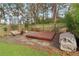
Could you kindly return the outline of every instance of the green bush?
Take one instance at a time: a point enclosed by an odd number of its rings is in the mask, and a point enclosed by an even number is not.
[[[73,32],[74,29],[75,31],[75,27],[73,18],[70,13],[66,14],[65,17],[64,22],[66,23],[66,27],[67,26],[69,31],[72,32]]]
[[[66,25],[67,26],[69,31],[73,33],[75,36],[79,38],[79,23],[77,21],[79,20],[75,18],[75,20],[73,16],[71,16],[73,15],[69,13],[65,15],[65,17],[64,21]]]

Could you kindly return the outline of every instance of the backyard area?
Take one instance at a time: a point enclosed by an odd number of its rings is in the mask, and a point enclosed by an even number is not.
[[[41,51],[35,50],[26,46],[14,44],[8,43],[0,42],[0,56],[39,56],[44,55],[42,56],[47,56],[49,54],[47,52],[43,52]]]
[[[61,3],[28,3],[30,4],[26,3],[0,3],[0,56],[79,56],[79,4]]]
[[[25,56],[26,55],[28,56],[29,55],[29,56],[32,56],[33,55],[33,56],[48,56],[49,55],[51,56],[53,55],[53,56],[59,56],[60,54],[57,53],[55,52],[54,53],[51,53],[51,51],[50,50],[52,48],[51,45],[49,41],[39,40],[38,39],[31,39],[31,38],[27,38],[24,33],[24,35],[16,35],[16,36],[12,36],[12,35],[7,36],[8,35],[7,32],[3,30],[4,27],[1,28],[1,30],[0,30],[1,32],[0,33],[2,33],[2,34],[0,34],[0,47],[2,48],[0,49],[0,55],[3,55],[6,56],[6,55],[14,55],[14,56],[19,55],[20,56],[22,55]],[[41,24],[37,26],[41,26],[42,29],[42,27]],[[46,25],[46,26],[49,26],[49,25]],[[50,46],[48,47],[48,46]],[[36,27],[36,26],[35,26]],[[40,27],[39,27],[40,28]],[[46,49],[45,48],[46,48]]]
[[[59,46],[58,40],[56,36],[55,40],[54,38],[52,42],[48,41],[41,40],[28,38],[25,37],[20,35],[16,35],[18,36],[8,36],[4,38],[0,38],[0,55],[3,56],[73,56],[71,55],[75,56],[73,55],[78,56],[79,54],[78,50],[77,52],[67,52],[60,50],[58,46]]]

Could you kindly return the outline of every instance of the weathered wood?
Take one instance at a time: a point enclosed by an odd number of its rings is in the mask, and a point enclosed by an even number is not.
[[[55,36],[55,32],[37,32],[31,31],[26,33],[26,37],[38,39],[51,41],[54,37]]]

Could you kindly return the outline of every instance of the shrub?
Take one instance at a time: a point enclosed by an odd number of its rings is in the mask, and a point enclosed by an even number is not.
[[[67,28],[68,26],[68,30],[74,34],[75,36],[79,38],[79,23],[76,21],[79,20],[75,18],[72,16],[73,15],[69,13],[65,15],[64,23],[65,21]]]
[[[76,28],[73,27],[75,27],[73,18],[70,13],[66,14],[65,17],[64,22],[66,23],[66,27],[67,26],[69,31],[72,32],[74,32],[72,31]]]

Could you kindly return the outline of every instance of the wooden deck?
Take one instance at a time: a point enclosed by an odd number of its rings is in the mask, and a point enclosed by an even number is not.
[[[51,41],[51,39],[52,41],[55,35],[55,32],[38,32],[30,31],[25,34],[26,36],[26,37],[38,39]]]

